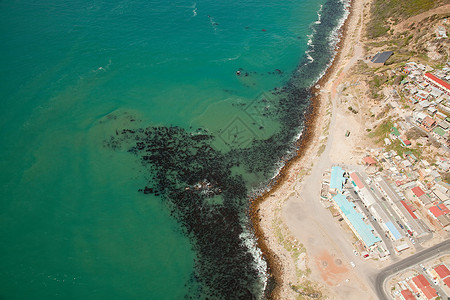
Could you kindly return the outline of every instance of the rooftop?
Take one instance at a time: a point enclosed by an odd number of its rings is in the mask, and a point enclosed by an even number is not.
[[[417,219],[417,217],[414,213],[410,206],[408,204],[407,205],[405,201],[402,200],[400,201],[401,203],[413,218],[413,219]]]
[[[419,187],[417,186],[411,189],[414,194],[418,197],[419,197],[425,194],[425,192]]]
[[[380,241],[380,239],[372,233],[373,229],[370,225],[366,224],[363,220],[363,216],[354,209],[353,204],[348,201],[345,196],[341,194],[336,194],[333,198],[336,203],[347,218],[353,227],[366,245],[369,247]]]
[[[379,52],[375,55],[371,61],[373,63],[380,63],[384,64],[389,58],[393,53],[393,51],[386,51],[382,52]]]
[[[400,141],[404,142],[402,143],[405,144],[406,146],[410,146],[411,144],[411,142],[407,139],[405,139]]]
[[[401,294],[405,300],[414,300],[416,299],[414,295],[412,294],[410,290],[406,289],[407,290],[403,290],[402,289]]]
[[[450,225],[450,218],[448,214],[446,215],[441,215],[437,217],[438,222],[441,223],[442,227],[444,227],[444,228]]]
[[[435,289],[429,285],[427,286],[425,286],[421,289],[424,294],[425,295],[427,299],[433,299],[438,296]]]
[[[426,278],[425,278],[423,274],[421,274],[413,278],[412,279],[415,285],[420,289],[421,289],[425,286],[429,286],[430,284]]]
[[[439,216],[448,214],[450,211],[445,205],[446,204],[441,203],[441,204],[432,207],[428,210],[436,217],[440,217]]]
[[[398,136],[396,137],[400,136],[400,134],[397,128],[396,127],[392,127],[391,129],[391,133],[395,136]]]
[[[337,166],[333,166],[331,170],[330,187],[330,189],[337,189],[340,191],[344,190],[343,189],[343,184],[345,180],[344,175],[344,171],[341,167]]]
[[[444,136],[446,134],[445,130],[440,127],[436,127],[433,131],[434,132],[440,136]]]
[[[372,157],[370,156],[365,157],[363,159],[364,163],[369,164],[369,165],[376,164],[376,160]]]
[[[446,277],[448,278],[443,279],[444,284],[448,286],[446,287],[450,287],[450,277]]]
[[[364,185],[359,178],[355,172],[354,172],[350,174],[350,176],[353,181],[359,189],[365,188],[364,187]]]
[[[425,76],[426,77],[430,80],[431,80],[437,83],[447,89],[450,90],[450,84],[447,82],[437,77],[430,73],[426,73]]]
[[[419,292],[418,290],[411,280],[408,282],[409,287],[413,290],[414,293],[418,293]]]
[[[397,229],[393,224],[392,222],[387,222],[385,223],[389,230],[391,232],[395,239],[396,240],[400,239],[402,236]]]
[[[450,272],[446,266],[444,265],[440,265],[434,268],[434,269],[438,275],[441,279],[446,278],[448,276],[450,276]]]
[[[424,120],[423,120],[421,124],[427,127],[429,127],[433,126],[436,121],[430,117],[428,116],[426,116]]]

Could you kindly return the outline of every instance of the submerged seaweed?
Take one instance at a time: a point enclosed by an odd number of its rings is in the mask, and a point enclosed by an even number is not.
[[[235,160],[211,147],[210,143],[213,137],[206,134],[192,134],[179,127],[152,127],[135,131],[123,130],[120,138],[135,143],[128,151],[141,157],[141,162],[153,176],[142,192],[160,195],[167,201],[172,214],[181,224],[192,241],[197,257],[194,277],[203,287],[201,291],[192,291],[191,298],[215,298],[252,299],[256,293],[257,286],[251,284],[258,276],[258,272],[253,265],[253,258],[241,241],[240,236],[243,232],[242,215],[246,202],[247,190],[241,175],[232,175],[231,168]],[[221,197],[221,203],[211,203],[207,201],[212,197]]]
[[[249,188],[241,175],[232,173],[232,167],[239,166],[246,172],[258,174],[266,179],[274,173],[274,166],[292,145],[292,138],[302,122],[303,112],[309,96],[308,90],[287,87],[276,92],[279,100],[275,117],[283,124],[282,133],[265,140],[254,140],[250,148],[242,149],[236,148],[225,153],[213,148],[212,143],[215,137],[198,128],[196,134],[179,127],[151,127],[135,130],[125,129],[117,133],[107,144],[113,148],[127,143],[129,152],[137,155],[151,177],[146,186],[138,191],[148,194],[154,194],[164,199],[173,217],[179,221],[192,243],[197,256],[193,278],[200,288],[190,292],[189,298],[238,299],[252,299],[261,294],[263,284],[253,256],[243,242],[242,235],[247,231],[251,230],[247,216]]]
[[[329,62],[333,49],[325,37],[336,25],[339,19],[335,12],[342,13],[342,3],[337,0],[330,0],[323,7],[324,16],[314,30],[318,38],[323,39],[314,44],[308,53],[314,61],[307,63],[307,56],[284,87],[275,89],[271,92],[271,105],[275,108],[269,111],[262,110],[262,117],[273,120],[280,124],[280,130],[267,139],[254,139],[248,147],[235,147],[226,152],[217,150],[213,145],[217,137],[200,128],[195,131],[176,127],[151,127],[132,130],[124,129],[111,138],[106,144],[112,148],[128,146],[127,150],[138,156],[150,177],[146,186],[139,190],[144,193],[159,196],[165,201],[173,217],[179,221],[192,243],[196,258],[190,294],[185,297],[192,299],[254,299],[263,297],[264,283],[254,257],[247,246],[243,243],[242,236],[251,229],[248,215],[250,187],[245,181],[243,175],[250,173],[268,181],[273,175],[277,165],[293,157],[297,151],[296,138],[301,130],[311,96],[310,87],[314,80],[310,78],[311,74],[320,74]],[[267,107],[266,98],[256,100],[258,106]],[[242,174],[232,172],[233,167],[240,167]],[[273,284],[268,283],[265,288],[273,288]]]

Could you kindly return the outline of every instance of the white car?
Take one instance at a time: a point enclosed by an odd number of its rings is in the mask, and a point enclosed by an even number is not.
[[[353,250],[353,252],[355,255],[356,256],[360,255],[359,254],[356,250]]]
[[[354,262],[351,261],[350,264],[353,268],[356,266]]]

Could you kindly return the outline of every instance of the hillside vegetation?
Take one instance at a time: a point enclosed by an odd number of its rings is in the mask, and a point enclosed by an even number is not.
[[[367,34],[369,38],[376,38],[382,36],[388,32],[391,24],[398,24],[399,22],[408,18],[419,14],[442,4],[447,1],[439,0],[375,0],[372,2],[371,11],[372,17],[368,25]]]

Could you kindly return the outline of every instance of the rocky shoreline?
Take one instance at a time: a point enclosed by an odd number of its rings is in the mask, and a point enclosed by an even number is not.
[[[338,32],[340,38],[335,47],[335,56],[331,64],[327,69],[325,73],[311,89],[312,96],[310,100],[310,104],[305,114],[304,128],[300,137],[295,143],[296,148],[298,149],[296,155],[286,162],[278,174],[271,181],[269,189],[257,198],[251,199],[250,212],[250,217],[257,240],[258,246],[261,250],[268,264],[269,282],[266,294],[267,298],[272,299],[278,299],[283,298],[281,291],[281,287],[287,284],[283,274],[284,268],[282,260],[277,254],[268,244],[266,234],[267,228],[263,228],[261,221],[260,208],[262,203],[266,201],[270,201],[269,197],[272,197],[277,190],[284,185],[288,183],[290,172],[294,166],[298,166],[308,153],[308,149],[313,148],[315,138],[318,134],[319,125],[318,122],[320,109],[323,104],[323,100],[319,93],[321,87],[326,85],[331,78],[331,74],[335,72],[342,54],[342,46],[345,40],[345,34],[347,33],[350,20],[353,16],[353,6],[351,2],[350,12],[345,21]]]

